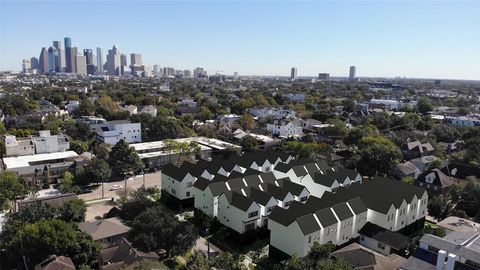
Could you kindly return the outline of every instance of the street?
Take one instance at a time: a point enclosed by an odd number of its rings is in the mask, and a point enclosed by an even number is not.
[[[117,193],[124,190],[126,188],[133,190],[139,189],[143,184],[143,175],[137,175],[133,180],[133,177],[127,180],[127,187],[125,187],[125,182],[124,180],[112,182],[108,182],[104,183],[104,197],[117,197]],[[145,174],[145,185],[147,188],[156,186],[160,188],[161,181],[160,183],[161,172],[159,170],[158,172]],[[89,201],[102,198],[102,186],[95,189],[90,193],[81,194],[77,197],[86,201]],[[112,191],[109,190],[115,185],[123,186],[123,189]]]

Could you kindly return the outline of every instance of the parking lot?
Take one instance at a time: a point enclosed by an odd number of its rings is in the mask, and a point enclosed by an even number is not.
[[[125,182],[123,179],[122,181],[108,182],[104,183],[104,188],[103,186],[104,194],[104,198],[117,197],[118,190],[111,190],[114,185],[122,186],[121,190],[125,189]],[[145,185],[148,189],[148,187],[156,187],[160,188],[161,182],[160,183],[161,172],[156,172],[152,173],[145,174]],[[143,175],[138,175],[131,178],[126,181],[126,188],[134,190],[139,189],[143,184]],[[79,195],[79,198],[88,201],[94,200],[102,198],[102,185],[93,190],[93,192],[82,194]]]

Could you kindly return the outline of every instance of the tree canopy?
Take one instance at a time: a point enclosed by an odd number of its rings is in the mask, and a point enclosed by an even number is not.
[[[111,152],[109,156],[109,161],[110,167],[114,175],[118,177],[124,176],[130,173],[140,174],[145,167],[144,163],[143,163],[138,155],[133,148],[131,148],[125,140],[122,139],[114,145]]]

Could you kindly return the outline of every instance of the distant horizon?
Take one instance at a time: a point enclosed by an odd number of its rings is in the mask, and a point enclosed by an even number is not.
[[[292,66],[297,68],[299,77],[317,77],[319,73],[329,73],[331,77],[347,77],[349,66],[357,66],[357,77],[372,78],[390,78],[460,80],[480,81],[480,1],[444,2],[417,1],[399,2],[329,2],[290,2],[286,1],[272,2],[233,1],[221,2],[197,1],[190,2],[146,1],[135,2],[127,1],[114,2],[110,1],[18,1],[0,0],[0,71],[21,71],[21,60],[38,57],[42,47],[49,48],[54,40],[61,41],[63,48],[65,36],[72,37],[72,45],[80,50],[102,47],[104,61],[109,48],[116,44],[121,52],[126,54],[129,62],[130,53],[141,53],[144,64],[192,70],[196,67],[202,67],[211,75],[218,72],[229,75],[238,72],[241,76],[288,77]],[[48,23],[38,24],[46,19],[53,12],[56,19],[48,19]],[[18,17],[18,9],[23,12]]]

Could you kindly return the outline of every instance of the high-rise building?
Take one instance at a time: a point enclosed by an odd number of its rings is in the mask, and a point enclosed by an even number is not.
[[[143,71],[142,76],[145,77],[152,77],[152,69],[150,65],[142,65],[142,69]]]
[[[318,75],[318,79],[321,80],[328,80],[329,78],[329,73],[319,73]]]
[[[292,67],[291,70],[291,79],[292,81],[297,79],[297,69],[296,67]]]
[[[350,66],[349,73],[349,80],[355,80],[356,76],[356,67],[354,66]]]
[[[65,71],[68,72],[73,72],[72,67],[73,69],[74,65],[72,65],[72,58],[71,43],[71,39],[70,37],[66,37],[64,38],[65,54]],[[76,55],[76,52],[75,54],[72,55]]]
[[[83,54],[86,58],[86,63],[87,65],[91,64],[95,64],[93,62],[93,53],[92,49],[85,49],[83,50]]]
[[[66,56],[67,62],[70,61],[70,64],[66,66],[66,72],[72,73],[76,73],[77,72],[76,69],[77,66],[76,61],[76,57],[78,54],[78,48],[76,47],[68,47],[66,51]]]
[[[120,54],[121,70],[121,75],[124,75],[125,71],[127,71],[127,55],[126,55],[122,53],[123,54]]]
[[[48,53],[46,48],[44,46],[41,50],[41,52],[39,58],[39,72],[42,73],[47,73],[49,69],[48,57]]]
[[[121,63],[120,54],[116,45],[114,45],[112,49],[108,51],[107,58],[107,62],[106,67],[108,76],[109,75],[120,76],[121,74]]]
[[[76,65],[75,69],[75,73],[83,75],[85,75],[87,74],[87,70],[86,57],[82,55],[75,55],[75,61]]]
[[[29,73],[31,71],[32,67],[31,68],[31,63],[30,59],[23,59],[22,64],[22,71],[25,73]]]
[[[155,64],[154,66],[153,64],[153,75],[156,76],[160,76],[161,70],[162,69],[159,65]]]
[[[130,56],[130,63],[131,75],[134,76],[142,76],[142,74],[145,71],[143,67],[142,58],[141,54],[135,53],[131,53]]]
[[[38,69],[39,67],[39,61],[36,57],[32,57],[31,59],[30,57],[30,61],[31,69]]]
[[[205,78],[207,77],[207,73],[203,68],[199,67],[198,67],[194,69],[194,77],[197,78]]]
[[[103,52],[102,48],[98,47],[96,48],[97,60],[97,68],[96,73],[99,74],[103,74],[103,63],[104,65],[103,56]]]
[[[65,67],[65,52],[61,46],[61,42],[59,41],[53,41],[53,46],[57,51],[58,57],[57,55],[56,62],[56,72],[60,72],[64,71]]]
[[[48,72],[53,72],[57,71],[56,65],[59,57],[58,52],[55,47],[50,46],[48,50]]]
[[[191,78],[192,76],[192,72],[189,70],[184,70],[183,73],[184,77],[187,78]]]

